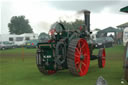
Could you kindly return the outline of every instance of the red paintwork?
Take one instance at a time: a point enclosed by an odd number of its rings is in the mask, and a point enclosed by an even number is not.
[[[79,28],[81,31],[83,29],[81,25]]]
[[[53,70],[48,70],[48,74],[53,74],[57,72]]]
[[[106,60],[105,61],[106,54],[105,53],[105,49],[103,49],[102,56],[102,67],[104,68]]]
[[[51,29],[49,32],[49,34],[54,35],[54,33],[57,31],[55,29]]]
[[[76,69],[80,76],[83,76],[87,74],[89,68],[90,60],[90,54],[89,47],[86,41],[87,40],[81,39],[80,39],[77,44],[76,48],[75,49],[75,65]],[[80,58],[81,55],[85,56],[84,57],[84,58],[82,61]]]
[[[34,43],[31,44],[34,45]]]

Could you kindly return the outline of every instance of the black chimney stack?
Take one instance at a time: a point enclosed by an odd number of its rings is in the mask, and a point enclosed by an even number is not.
[[[82,11],[84,12],[85,24],[86,25],[85,28],[86,26],[88,31],[90,34],[90,11],[86,10]]]

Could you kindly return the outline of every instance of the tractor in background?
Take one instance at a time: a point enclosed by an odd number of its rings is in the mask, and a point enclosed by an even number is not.
[[[91,34],[90,29],[90,11],[86,10],[83,11],[85,20],[85,24],[81,26],[79,30],[66,30],[66,29],[63,24],[59,23],[56,23],[52,25],[50,30],[49,32],[51,39],[47,41],[38,43],[37,46],[37,50],[36,63],[38,68],[41,73],[46,74],[53,74],[60,70],[69,69],[70,72],[74,75],[79,76],[83,76],[87,74],[89,68],[90,62],[90,60],[94,60],[97,59],[98,61],[99,68],[104,68],[105,66],[105,48],[99,48],[99,53],[96,55],[93,54],[94,49],[96,49],[96,43],[91,39],[90,34]]]

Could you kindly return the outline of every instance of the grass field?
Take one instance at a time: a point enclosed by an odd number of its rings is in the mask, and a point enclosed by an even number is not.
[[[120,82],[121,82],[121,78],[123,77],[123,69],[122,67],[123,61],[122,59],[124,51],[124,47],[122,46],[114,46],[116,47],[106,49],[106,67],[103,69],[99,69],[97,60],[91,61],[89,71],[86,76],[80,77],[73,76],[68,70],[65,70],[59,71],[55,74],[50,76],[41,74],[38,70],[35,63],[36,59],[35,58],[36,49],[25,49],[21,48],[13,49],[2,51],[0,51],[0,85],[95,85],[96,81],[99,76],[102,76],[107,80],[108,84],[109,85],[122,85]],[[128,85],[128,83],[125,83],[124,85]],[[23,59],[23,55],[24,57],[24,62]],[[97,52],[96,50],[95,53]]]

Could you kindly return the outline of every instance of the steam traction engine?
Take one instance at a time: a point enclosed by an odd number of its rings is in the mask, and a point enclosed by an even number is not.
[[[37,66],[40,72],[44,74],[53,74],[57,72],[58,70],[69,69],[69,70],[73,75],[82,76],[86,75],[88,71],[90,62],[90,60],[93,60],[98,59],[98,64],[100,68],[104,68],[105,64],[105,50],[104,48],[100,48],[99,50],[99,54],[97,55],[93,55],[93,51],[96,47],[96,43],[90,38],[91,31],[90,33],[90,11],[86,10],[82,12],[84,12],[85,21],[85,25],[78,31],[78,30],[67,31],[63,25],[64,24],[58,23],[54,24],[51,28],[49,32],[51,36],[51,39],[47,41],[40,43],[38,43],[37,56],[36,55]]]

